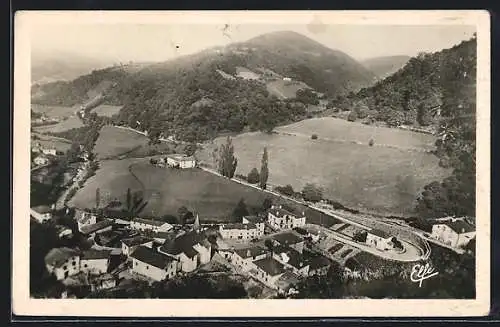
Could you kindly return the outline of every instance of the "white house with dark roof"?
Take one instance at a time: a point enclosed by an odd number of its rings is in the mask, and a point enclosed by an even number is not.
[[[167,255],[160,253],[154,249],[143,246],[138,246],[130,256],[132,260],[132,264],[131,271],[140,275],[145,276],[155,281],[162,281],[174,277],[177,272],[177,260]]]
[[[104,219],[94,224],[86,225],[82,226],[80,233],[88,237],[93,237],[97,234],[112,230],[113,226],[113,220],[109,219]]]
[[[269,251],[263,247],[255,245],[251,247],[233,250],[232,255],[228,257],[229,261],[235,266],[244,271],[248,271],[253,268],[256,268],[253,264],[254,261],[266,258]]]
[[[261,237],[264,235],[265,225],[265,221],[266,221],[265,217],[253,216],[244,216],[242,219],[242,223],[245,224],[254,224],[257,228],[257,237]]]
[[[130,223],[130,228],[133,229],[140,231],[166,232],[170,231],[173,227],[173,226],[166,222],[152,219],[134,218]]]
[[[378,229],[373,229],[367,232],[366,243],[367,244],[379,250],[383,251],[393,249],[394,245],[392,241],[393,237],[394,236],[382,230]]]
[[[43,205],[39,205],[41,206],[37,206],[30,208],[30,216],[40,223],[51,220],[52,218],[52,210],[49,206]]]
[[[291,229],[297,227],[301,227],[305,225],[306,221],[306,217],[304,211],[299,215],[294,213],[280,205],[274,206],[274,205],[269,209],[268,214],[267,221],[270,226],[278,230],[283,229]]]
[[[138,236],[134,237],[121,240],[122,246],[122,254],[128,257],[137,247],[141,246],[145,246],[151,248],[152,248],[153,244],[153,239],[141,236]]]
[[[285,266],[272,257],[266,257],[266,258],[254,261],[255,268],[250,270],[250,274],[255,278],[260,281],[267,286],[273,289],[278,289],[277,282],[282,275],[286,272]]]
[[[441,242],[450,246],[458,248],[466,246],[471,240],[475,238],[476,232],[474,226],[470,224],[464,219],[451,219],[447,221],[441,221],[436,224],[432,225],[432,232],[431,236]]]
[[[64,247],[60,248],[55,248],[50,250],[44,259],[47,271],[55,276],[59,280],[63,280],[80,272],[80,255],[78,251],[69,248]]]
[[[169,167],[185,169],[194,168],[196,165],[196,160],[193,156],[189,156],[182,154],[173,154],[165,156],[167,160],[167,164]]]
[[[245,224],[243,223],[231,223],[229,224],[223,224],[219,225],[219,233],[223,239],[232,239],[245,241],[249,241],[260,237],[261,235],[258,228],[256,224],[250,223]]]
[[[96,275],[104,274],[107,272],[110,260],[111,250],[101,250],[89,249],[81,253],[80,260],[80,271]]]

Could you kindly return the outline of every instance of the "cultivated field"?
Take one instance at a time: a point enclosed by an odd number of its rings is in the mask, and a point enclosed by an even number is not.
[[[35,112],[39,113],[43,113],[52,118],[60,118],[74,116],[78,108],[76,107],[51,106],[46,105],[32,104],[31,109]]]
[[[263,149],[267,145],[269,155],[270,183],[276,185],[290,184],[299,192],[305,184],[311,182],[323,186],[325,197],[335,200],[349,207],[381,214],[403,215],[409,214],[414,202],[415,196],[423,186],[432,181],[441,179],[449,173],[438,166],[438,158],[424,151],[432,149],[433,136],[394,129],[367,126],[357,123],[352,123],[332,118],[308,120],[275,129],[281,134],[245,133],[232,138],[238,160],[237,173],[246,174],[254,167],[259,168]],[[214,144],[208,144],[197,156],[209,165],[213,163],[211,154],[214,147],[224,142],[225,138],[215,139]],[[375,146],[371,147],[367,145],[369,138],[374,138]],[[315,133],[319,136],[319,140],[311,140],[310,135]]]
[[[309,88],[305,83],[299,82],[295,82],[279,80],[277,80],[266,83],[266,87],[269,93],[276,95],[279,99],[295,98],[297,90]]]
[[[71,141],[60,138],[49,136],[47,135],[37,134],[35,135],[39,138],[37,140],[31,139],[32,145],[34,141],[40,143],[43,147],[50,148],[54,148],[58,151],[66,152],[66,151],[70,149],[71,145]]]
[[[103,116],[110,117],[118,113],[122,107],[123,106],[116,106],[102,104],[91,110],[91,112],[95,112],[98,116]]]
[[[39,133],[49,133],[47,132],[56,133],[63,132],[72,129],[82,127],[84,126],[81,120],[76,116],[71,116],[66,119],[56,124],[36,127],[32,127],[32,130]]]
[[[148,145],[148,137],[130,130],[120,128],[111,126],[104,126],[101,130],[94,149],[94,153],[96,154],[98,159],[114,159],[121,156],[134,157],[142,157],[150,155],[152,151],[166,152],[170,150],[171,146],[167,144],[163,143],[156,145]]]

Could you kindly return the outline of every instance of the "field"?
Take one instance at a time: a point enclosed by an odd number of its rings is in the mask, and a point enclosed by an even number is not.
[[[60,118],[73,116],[77,110],[77,108],[75,107],[52,106],[35,104],[31,104],[31,108],[34,112],[46,114],[48,117],[55,118],[55,117]]]
[[[81,120],[76,116],[71,116],[66,119],[56,124],[52,125],[33,127],[32,130],[37,132],[40,133],[49,133],[47,132],[56,133],[63,132],[71,129],[78,128],[84,126]]]
[[[70,149],[71,145],[71,142],[67,140],[60,138],[48,136],[49,135],[36,134],[37,138],[36,140],[32,139],[31,142],[36,142],[40,143],[43,147],[50,148],[54,148],[58,151],[66,152],[66,151]]]
[[[167,214],[177,215],[178,207],[185,206],[199,213],[201,220],[230,220],[231,213],[240,199],[244,198],[248,206],[260,206],[267,195],[255,189],[246,187],[228,180],[197,169],[187,170],[180,170],[156,167],[150,164],[148,158],[143,159],[107,160],[102,162],[97,174],[89,179],[83,188],[75,195],[70,204],[77,207],[89,207],[95,204],[95,190],[99,187],[104,202],[117,198],[124,201],[127,188],[136,191],[142,191],[146,200],[150,201],[141,215],[148,216],[159,216]]]
[[[98,116],[103,116],[110,117],[118,113],[122,107],[123,106],[116,106],[102,104],[91,110],[91,112],[95,112]]]
[[[152,151],[161,152],[167,152],[171,150],[171,146],[167,144],[163,143],[156,145],[148,145],[148,137],[130,130],[120,128],[111,126],[104,126],[101,130],[95,146],[94,151],[98,159],[113,159],[120,156],[141,157],[147,156],[153,154]]]
[[[280,80],[276,80],[266,83],[266,87],[269,93],[277,96],[278,98],[282,99],[295,98],[296,96],[296,92],[300,89],[304,89],[309,87],[301,82],[293,82]]]
[[[237,173],[246,175],[253,167],[259,167],[263,149],[266,145],[269,154],[270,184],[277,185],[291,184],[297,192],[307,183],[315,183],[323,187],[325,197],[339,202],[346,206],[360,210],[389,215],[409,215],[414,204],[415,197],[423,186],[432,181],[441,179],[449,173],[438,166],[438,159],[425,151],[432,149],[434,140],[432,136],[394,129],[367,126],[359,123],[352,123],[333,118],[321,118],[308,120],[275,129],[279,134],[249,133],[242,134],[232,138],[238,160]],[[214,147],[222,143],[225,139],[221,138],[208,145],[197,156],[206,163],[212,164],[211,154]],[[372,148],[367,145],[369,138],[374,138],[375,144]],[[310,137],[315,132],[319,138],[313,141]]]

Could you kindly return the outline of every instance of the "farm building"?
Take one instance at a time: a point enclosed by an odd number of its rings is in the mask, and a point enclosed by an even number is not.
[[[196,161],[194,157],[181,154],[176,154],[172,155],[168,155],[167,158],[167,165],[170,167],[179,168],[183,169],[194,168],[196,165]]]
[[[472,225],[461,219],[450,219],[452,220],[437,223],[432,226],[432,237],[450,246],[455,247],[463,247],[467,245],[473,238],[474,240],[476,234],[475,229]]]
[[[80,272],[80,257],[79,253],[75,250],[68,248],[62,247],[64,248],[55,248],[51,250],[47,254],[44,259],[47,271],[55,276],[59,280],[63,280]]]
[[[86,272],[88,273],[97,275],[106,273],[108,269],[110,258],[111,250],[97,250],[91,249],[86,251],[82,252],[80,259],[80,271]]]
[[[140,246],[134,250],[130,257],[132,258],[132,266],[131,271],[138,274],[149,278],[156,281],[161,281],[175,276],[177,272],[177,261],[171,257],[158,252],[155,250],[144,246]]]
[[[392,249],[394,245],[392,241],[393,236],[390,234],[384,231],[377,229],[373,229],[367,232],[366,242],[367,244],[376,248],[379,250],[387,250]]]
[[[122,241],[122,254],[126,256],[130,256],[130,255],[137,247],[141,246],[145,246],[151,248],[152,248],[153,244],[153,239],[141,236],[137,236],[135,237],[124,239]]]
[[[306,222],[306,218],[304,213],[298,216],[295,214],[284,208],[280,205],[276,206],[273,205],[268,212],[268,217],[267,221],[273,228],[280,229],[291,229],[296,227],[300,227],[304,226]]]
[[[40,223],[47,221],[52,219],[52,211],[50,207],[45,205],[40,205],[42,206],[37,206],[30,208],[30,213],[31,217],[32,217]]]
[[[172,225],[169,224],[165,222],[156,220],[148,219],[136,218],[132,220],[130,224],[130,228],[133,229],[140,231],[166,232],[172,229]]]

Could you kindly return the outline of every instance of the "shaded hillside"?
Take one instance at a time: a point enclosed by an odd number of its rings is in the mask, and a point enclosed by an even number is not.
[[[259,74],[256,80],[241,78],[230,79],[221,72],[235,76],[237,67],[245,67],[257,72],[264,68],[305,83],[317,91],[333,95],[341,95],[367,85],[373,80],[373,74],[353,59],[339,51],[330,49],[297,33],[289,32],[277,32],[258,37],[245,42],[206,50],[166,62],[149,65],[140,69],[130,70],[123,66],[98,70],[69,82],[58,82],[32,88],[32,103],[70,105],[88,102],[90,93],[105,80],[113,86],[103,91],[105,97],[104,104],[124,105],[115,120],[121,124],[148,131],[152,139],[161,136],[174,136],[188,141],[203,140],[216,136],[219,132],[239,132],[245,129],[270,131],[278,124],[300,119],[305,113],[304,106],[296,105],[296,100],[281,100],[269,93],[265,84],[271,80]],[[193,105],[202,99],[209,99],[198,105]]]
[[[388,56],[372,58],[365,60],[361,62],[367,69],[374,73],[375,76],[380,80],[386,78],[400,69],[410,60],[411,56],[400,55],[402,56]]]

